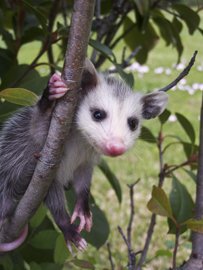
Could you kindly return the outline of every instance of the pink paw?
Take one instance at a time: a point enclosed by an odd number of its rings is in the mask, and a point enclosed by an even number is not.
[[[63,81],[60,73],[54,73],[51,77],[49,81],[49,98],[50,100],[54,100],[60,98],[65,95],[65,94],[68,90],[67,86],[66,85]]]
[[[74,221],[78,218],[80,219],[80,221],[79,225],[77,229],[78,232],[80,232],[85,229],[86,231],[90,232],[92,227],[92,213],[90,212],[87,214],[82,211],[76,207],[71,218],[71,224],[75,222]]]

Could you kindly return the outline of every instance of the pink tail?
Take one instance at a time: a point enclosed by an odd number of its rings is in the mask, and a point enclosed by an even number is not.
[[[15,249],[19,247],[25,240],[27,236],[28,232],[28,224],[26,224],[26,225],[18,238],[12,242],[8,243],[0,243],[0,252],[7,252]]]

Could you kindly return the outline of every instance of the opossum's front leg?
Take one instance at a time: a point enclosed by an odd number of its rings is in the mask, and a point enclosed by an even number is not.
[[[66,210],[66,201],[64,193],[64,189],[62,185],[58,182],[54,180],[51,186],[45,199],[45,203],[51,212],[53,216],[56,223],[63,233],[68,247],[69,249],[69,245],[71,241],[78,249],[82,251],[86,249],[87,245],[86,241],[82,238],[77,230],[77,227],[73,224],[70,223],[70,218]]]
[[[81,220],[77,229],[79,233],[80,232],[84,229],[89,232],[91,230],[92,224],[92,214],[89,207],[89,193],[91,180],[92,176],[92,172],[93,170],[91,165],[84,165],[80,167],[79,167],[74,174],[73,184],[77,197],[76,205],[75,206],[74,211],[71,218],[71,223],[72,223],[78,218]]]
[[[49,100],[54,100],[62,97],[68,90],[67,86],[66,85],[62,79],[60,73],[54,73],[50,79],[49,82]]]

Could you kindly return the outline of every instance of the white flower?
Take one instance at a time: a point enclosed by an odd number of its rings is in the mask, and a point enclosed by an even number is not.
[[[168,122],[173,122],[177,121],[177,117],[174,115],[172,114],[170,115],[168,120],[170,121]]]
[[[162,74],[164,72],[164,68],[162,67],[156,67],[158,68],[154,69],[154,73],[157,74]]]
[[[199,71],[203,71],[203,66],[202,65],[198,65],[200,66],[197,66],[197,70]]]
[[[139,66],[138,71],[140,73],[145,73],[149,72],[149,67],[145,65],[141,65],[143,66]]]
[[[165,73],[166,75],[170,75],[171,73],[171,69],[170,68],[166,68],[165,71]]]
[[[179,63],[176,67],[177,70],[183,70],[185,68],[185,64],[181,63]]]

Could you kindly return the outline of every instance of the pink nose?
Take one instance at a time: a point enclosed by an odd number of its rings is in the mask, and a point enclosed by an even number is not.
[[[105,151],[106,155],[112,156],[113,157],[118,156],[123,154],[126,150],[125,146],[122,140],[120,139],[114,139],[116,140],[112,140],[108,142],[107,143],[105,146]]]

